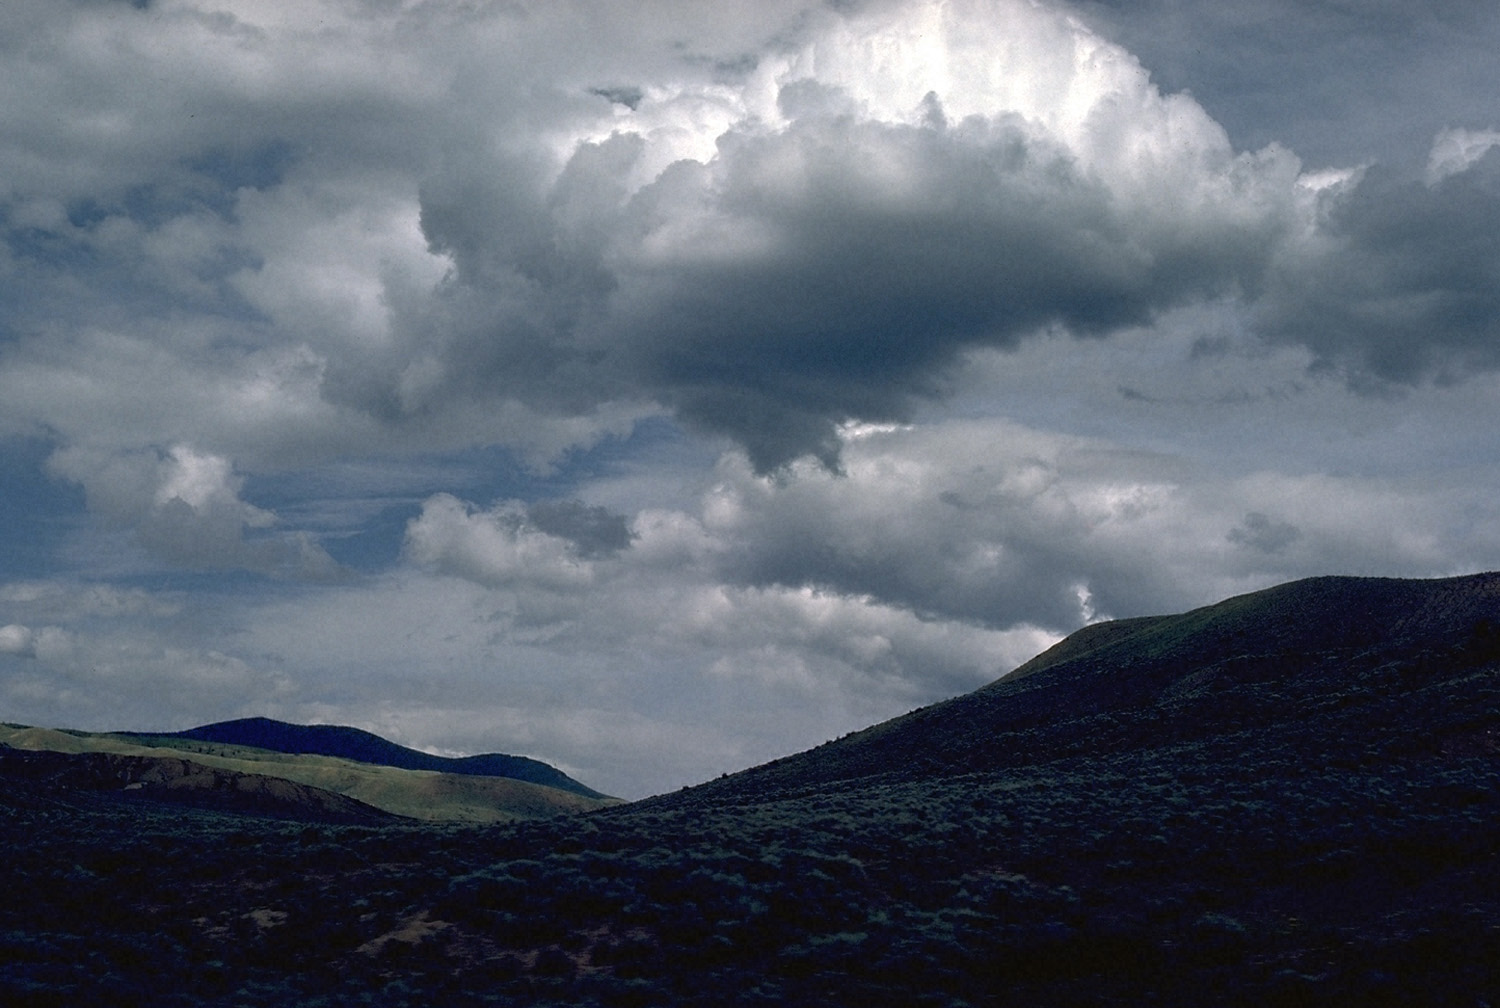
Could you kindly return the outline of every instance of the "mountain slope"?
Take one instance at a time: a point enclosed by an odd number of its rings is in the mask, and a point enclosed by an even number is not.
[[[123,737],[197,740],[264,749],[282,753],[321,755],[410,770],[423,770],[462,775],[508,778],[557,789],[593,799],[608,798],[540,760],[502,754],[488,754],[457,758],[441,757],[407,748],[359,728],[330,725],[297,725],[259,716],[210,724],[179,732],[154,734],[127,732],[113,733]]]
[[[1343,747],[1345,756],[1393,732],[1398,746],[1474,745],[1471,688],[1491,696],[1496,686],[1462,682],[1468,673],[1500,659],[1500,573],[1434,580],[1324,577],[1285,584],[1177,615],[1122,620],[1086,627],[992,684],[814,749],[702,786],[712,797],[815,788],[860,778],[913,779],[1030,766],[1066,758],[1102,757],[1152,748],[1258,735],[1239,744],[1313,750]],[[1452,710],[1444,695],[1454,690],[1466,695],[1462,710]],[[1353,738],[1340,737],[1341,726],[1352,726]]]

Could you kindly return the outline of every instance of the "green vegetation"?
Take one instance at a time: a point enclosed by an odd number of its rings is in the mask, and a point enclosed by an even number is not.
[[[398,816],[438,822],[503,822],[591,810],[615,803],[547,786],[506,778],[403,769],[326,756],[282,753],[250,747],[164,736],[130,736],[44,729],[9,724],[0,726],[0,743],[23,749],[75,753],[104,753],[145,758],[180,757],[204,766],[233,773],[277,777],[353,799]]]
[[[501,825],[315,826],[162,807],[0,775],[0,886],[0,1003],[19,1005],[785,1005],[1483,1005],[1500,989],[1500,641],[1496,579],[1478,580],[1455,602],[1376,638],[1329,614],[1378,611],[1387,583],[1343,582],[1238,603],[1161,650],[1169,621],[1098,632],[1030,674],[786,760],[668,796],[580,815]],[[1418,613],[1447,582],[1436,582],[1401,607]],[[1128,642],[1143,627],[1157,632],[1138,652]],[[1280,603],[1297,599],[1297,621]]]
[[[284,753],[331,756],[366,764],[463,775],[507,778],[543,785],[596,799],[608,798],[545,763],[525,757],[494,753],[455,758],[444,757],[406,748],[367,731],[347,726],[293,724],[262,717],[252,717],[210,724],[170,734],[119,733],[140,744],[171,745],[187,741],[211,742]]]

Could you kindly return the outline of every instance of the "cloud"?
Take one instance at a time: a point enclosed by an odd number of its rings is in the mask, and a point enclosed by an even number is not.
[[[550,180],[531,164],[487,159],[453,164],[423,190],[423,232],[455,262],[454,284],[442,296],[468,308],[471,329],[457,340],[472,381],[520,385],[521,396],[651,394],[690,424],[738,440],[762,473],[807,453],[835,466],[842,421],[903,419],[916,399],[937,393],[961,350],[977,345],[1006,346],[1050,325],[1089,335],[1143,322],[1173,304],[1255,286],[1273,244],[1294,213],[1295,158],[1276,150],[1236,157],[1220,129],[1187,98],[1161,96],[1131,56],[1054,12],[1023,3],[874,6],[845,16],[820,11],[792,41],[724,79],[662,79],[630,107],[614,104]]]
[[[1459,128],[1442,130],[1434,140],[1429,156],[1424,180],[1429,187],[1437,185],[1445,179],[1465,172],[1492,148],[1500,144],[1500,132],[1493,130],[1471,130]]]
[[[543,530],[519,500],[482,509],[449,496],[433,497],[408,527],[406,556],[424,572],[466,580],[490,590],[506,631],[576,655],[631,650],[712,654],[712,668],[792,683],[821,679],[852,684],[888,676],[890,689],[932,696],[1000,672],[1002,655],[1024,661],[1026,646],[1099,618],[1169,612],[1296,577],[1329,572],[1434,574],[1457,570],[1500,545],[1472,521],[1485,492],[1434,476],[1334,476],[1215,466],[1186,454],[1152,452],[1104,438],[1053,433],[1000,419],[950,419],[919,424],[846,426],[840,433],[843,473],[834,474],[807,459],[774,476],[758,475],[743,454],[727,452],[693,508],[645,508],[631,517],[629,544],[585,558],[578,542]]]
[[[33,634],[30,628],[17,624],[8,624],[0,628],[0,653],[28,657],[34,655],[33,644]]]
[[[511,631],[528,640],[546,639],[551,646],[583,652],[685,649],[707,653],[720,673],[771,668],[773,654],[783,661],[780,677],[815,668],[830,681],[885,679],[882,690],[926,696],[953,683],[983,682],[1030,654],[1024,649],[1048,636],[1017,616],[994,630],[924,619],[903,606],[849,591],[824,592],[814,583],[727,583],[723,580],[725,553],[733,548],[712,515],[724,502],[716,495],[705,502],[708,519],[680,513],[653,512],[637,515],[626,543],[615,543],[617,516],[609,516],[611,548],[586,559],[579,541],[540,530],[526,507],[512,500],[482,511],[445,494],[429,499],[407,528],[406,557],[423,572],[465,580],[494,592],[490,605]],[[573,504],[565,513],[596,518],[609,512]],[[763,656],[748,664],[733,656],[742,651]]]
[[[1065,633],[1092,619],[1170,612],[1281,581],[1328,572],[1428,575],[1453,571],[1495,555],[1496,538],[1466,517],[1485,492],[1418,475],[1393,478],[1221,470],[1185,455],[1149,452],[1102,438],[1061,435],[991,419],[845,430],[842,477],[802,462],[779,479],[758,476],[742,460],[726,459],[703,506],[703,526],[715,542],[716,575],[731,584],[812,588],[945,621],[998,629],[1032,626]]]
[[[406,539],[407,556],[423,568],[470,579],[492,587],[512,586],[564,591],[588,584],[593,578],[593,568],[572,538],[541,530],[529,518],[522,502],[504,502],[489,511],[480,511],[445,493],[426,500],[420,515],[408,524]]]
[[[1303,240],[1286,245],[1259,309],[1258,327],[1268,336],[1308,346],[1320,365],[1349,373],[1351,380],[1409,384],[1431,379],[1453,381],[1500,366],[1500,297],[1493,279],[1500,268],[1500,156],[1487,145],[1477,145],[1455,159],[1442,155],[1443,172],[1430,184],[1375,165],[1320,195],[1321,211],[1317,226]]]
[[[277,670],[229,653],[223,626],[204,633],[205,615],[195,594],[119,587],[104,582],[60,579],[0,583],[0,705],[23,722],[99,730],[179,728],[213,719],[259,713],[258,704],[274,701],[289,688],[289,680]]]
[[[1233,5],[1162,0],[1070,0],[1070,6],[1140,58],[1164,91],[1188,90],[1227,131],[1238,148],[1254,150],[1274,141],[1291,148],[1318,170],[1372,160],[1417,170],[1433,132],[1460,122],[1493,127],[1495,87],[1486,59],[1500,37],[1500,10],[1482,0],[1452,0],[1415,6],[1395,0],[1362,0],[1358,3],[1252,0]]]
[[[324,580],[339,577],[338,565],[307,533],[275,531],[276,515],[240,499],[242,482],[227,459],[180,444],[168,450],[121,453],[75,447],[57,452],[48,463],[53,473],[83,486],[91,510],[106,520],[134,530],[136,541],[149,553],[175,566],[205,570],[241,569],[302,579]]]
[[[1300,529],[1289,523],[1276,521],[1261,512],[1248,512],[1241,524],[1229,530],[1226,537],[1231,543],[1267,554],[1282,553],[1302,535]]]
[[[1172,310],[1222,299],[1265,300],[1257,321],[1272,338],[1307,344],[1323,362],[1399,381],[1493,364],[1476,292],[1494,194],[1472,191],[1485,132],[1449,130],[1435,152],[1442,175],[1425,198],[1369,171],[1341,197],[1310,196],[1296,156],[1274,144],[1244,154],[1191,96],[1163,93],[1137,59],[1062,9],[1014,0],[771,6],[753,17],[685,3],[619,16],[594,3],[402,9],[376,4],[235,7],[210,14],[187,2],[144,10],[97,4],[12,16],[45,44],[46,60],[0,60],[12,102],[0,144],[1,291],[9,349],[0,376],[0,430],[45,430],[68,446],[134,452],[186,442],[255,473],[344,457],[510,443],[540,466],[668,409],[692,428],[740,443],[760,473],[809,455],[837,468],[844,422],[903,422],[947,392],[975,348],[1013,348],[1045,331],[1097,337],[1150,324]],[[1468,213],[1471,238],[1445,240],[1444,216]],[[1451,318],[1455,329],[1411,349],[1411,334]],[[1399,307],[1377,302],[1389,287],[1409,292]],[[1483,253],[1464,273],[1464,248]]]
[[[612,513],[604,507],[586,505],[576,500],[538,500],[527,507],[527,518],[541,532],[571,541],[582,558],[591,559],[613,556],[629,546],[634,536],[629,527],[625,516]]]

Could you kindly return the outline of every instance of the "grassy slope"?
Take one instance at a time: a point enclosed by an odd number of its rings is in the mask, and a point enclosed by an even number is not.
[[[477,776],[509,778],[543,785],[597,799],[610,797],[585,786],[550,765],[531,758],[495,753],[455,758],[442,757],[401,746],[372,733],[348,726],[291,724],[260,716],[210,724],[171,734],[118,733],[142,744],[170,744],[179,740],[198,740],[286,753],[330,756],[367,764]]]
[[[102,752],[138,756],[177,756],[223,770],[277,777],[340,794],[394,814],[427,821],[476,823],[518,820],[603,807],[606,803],[553,788],[514,780],[401,769],[320,756],[296,755],[189,740],[153,738],[150,745],[112,735],[5,725],[0,726],[0,742],[17,748],[75,753]]]

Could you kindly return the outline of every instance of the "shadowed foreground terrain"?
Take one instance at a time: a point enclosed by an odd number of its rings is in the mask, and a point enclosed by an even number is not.
[[[1284,585],[1189,613],[1090,626],[992,686],[806,752],[690,790],[600,811],[504,826],[312,825],[224,811],[183,809],[19,774],[0,774],[0,886],[0,1002],[8,1004],[300,1005],[1137,1005],[1492,1004],[1500,978],[1500,574],[1431,581],[1327,578]]]

